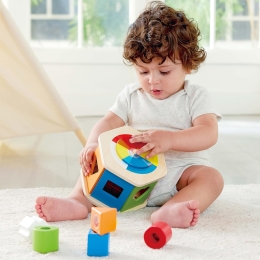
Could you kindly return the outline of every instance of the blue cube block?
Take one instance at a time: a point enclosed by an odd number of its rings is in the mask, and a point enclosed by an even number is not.
[[[108,256],[109,254],[109,245],[110,233],[104,234],[105,235],[100,235],[96,233],[92,230],[89,230],[87,242],[87,255],[90,256],[98,256],[96,257]]]

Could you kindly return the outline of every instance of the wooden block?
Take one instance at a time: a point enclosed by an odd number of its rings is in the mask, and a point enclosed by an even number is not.
[[[170,239],[172,236],[172,232],[171,228],[167,223],[163,222],[156,222],[149,228],[145,231],[144,236],[144,240],[148,247],[155,249],[159,249],[163,247]]]
[[[116,218],[117,212],[116,208],[95,207],[94,207],[92,207],[91,214],[91,226],[92,230],[100,235],[104,235],[104,234],[112,232],[116,230]]]
[[[110,235],[109,233],[102,235],[100,235],[96,233],[92,230],[89,230],[87,242],[87,247],[86,254],[89,256],[95,256],[99,257],[108,256],[109,254],[109,243]]]
[[[19,233],[23,235],[27,238],[29,238],[32,242],[33,240],[33,233],[34,235],[33,228],[36,226],[46,226],[48,225],[46,221],[44,219],[34,216],[31,217],[27,216],[20,222],[19,227]]]
[[[34,226],[33,246],[33,250],[40,253],[47,253],[57,251],[59,250],[59,228],[55,226],[36,226],[35,228]]]

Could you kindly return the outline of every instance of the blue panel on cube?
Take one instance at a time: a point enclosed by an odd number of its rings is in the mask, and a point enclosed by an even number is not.
[[[138,174],[148,174],[152,172],[156,169],[156,166],[152,164],[152,165],[146,168],[140,168],[134,167],[130,165],[127,166],[127,170]]]
[[[138,168],[146,168],[150,166],[151,165],[151,161],[150,163],[149,161],[145,159],[140,156],[129,156],[131,155],[128,156],[124,158],[123,159],[124,163],[125,161],[128,165]]]
[[[88,256],[98,256],[96,257],[108,256],[109,254],[109,245],[110,233],[104,234],[105,235],[100,235],[96,233],[92,230],[89,230],[87,242],[87,252],[86,252]]]
[[[121,211],[120,210],[126,201],[130,194],[134,188],[135,187],[131,184],[120,178],[109,171],[105,170],[93,191],[91,194],[91,196],[110,207],[117,208],[117,211]]]

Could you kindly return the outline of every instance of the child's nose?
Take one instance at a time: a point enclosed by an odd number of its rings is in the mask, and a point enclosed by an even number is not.
[[[149,84],[153,85],[158,83],[159,81],[159,79],[157,75],[153,73],[152,72],[149,76]]]

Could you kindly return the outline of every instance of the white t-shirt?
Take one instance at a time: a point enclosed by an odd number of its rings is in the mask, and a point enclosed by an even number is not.
[[[144,92],[138,83],[127,85],[119,94],[114,105],[109,110],[117,115],[128,125],[140,131],[145,131],[150,130],[161,129],[173,131],[180,131],[192,127],[192,121],[200,115],[214,113],[219,121],[221,119],[221,115],[212,107],[210,95],[205,88],[197,85],[191,85],[186,79],[184,89],[165,99],[161,100],[153,98],[150,94]],[[178,167],[184,167],[191,164],[204,165],[209,165],[209,150],[205,150],[196,152],[183,152],[171,150],[164,153],[165,155],[166,163],[169,175],[171,168]]]

